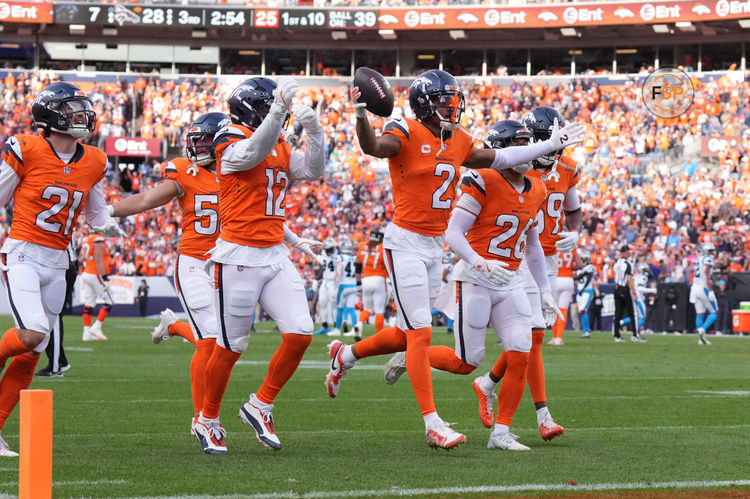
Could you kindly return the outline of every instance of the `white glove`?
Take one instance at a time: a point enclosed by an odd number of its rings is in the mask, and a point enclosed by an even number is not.
[[[496,285],[503,286],[510,282],[515,272],[507,269],[508,263],[496,260],[488,261],[480,257],[478,257],[472,265],[481,272],[487,280]]]
[[[289,109],[295,96],[299,89],[299,86],[293,78],[289,77],[280,77],[277,83],[277,87],[273,92],[274,100],[274,104],[280,107],[283,112],[287,112]]]
[[[109,237],[118,238],[118,241],[122,246],[123,242],[123,238],[127,234],[123,231],[122,231],[114,218],[109,218],[105,224],[101,226],[90,226],[91,230],[104,236]]]
[[[550,291],[541,291],[542,311],[546,323],[549,327],[553,326],[557,319],[563,320],[564,318],[556,303],[555,299]]]
[[[577,122],[573,122],[569,123],[563,127],[559,127],[557,119],[555,119],[549,140],[556,150],[559,150],[571,145],[582,142],[585,131],[585,127]]]
[[[574,250],[580,237],[576,231],[565,231],[559,233],[560,238],[555,244],[557,250],[561,253],[568,253]]]
[[[711,303],[713,304],[715,308],[718,308],[717,303],[717,299],[714,291],[712,289],[708,294],[708,298]]]
[[[303,128],[309,132],[322,132],[322,127],[314,110],[307,106],[300,104],[295,104],[292,108],[292,113],[297,121],[301,124]]]
[[[366,111],[366,103],[362,102],[358,100],[361,95],[358,87],[350,84],[349,90],[349,94],[350,100],[354,108],[356,117],[359,118],[365,118],[367,114]]]
[[[319,252],[323,247],[323,243],[319,241],[311,239],[305,238],[300,238],[295,245],[294,243],[294,247],[305,253],[314,259],[318,264],[322,264],[324,260],[322,256],[314,251],[313,248],[317,249]]]

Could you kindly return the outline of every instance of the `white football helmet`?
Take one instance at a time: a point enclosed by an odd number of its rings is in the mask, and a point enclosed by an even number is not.
[[[709,254],[714,255],[716,252],[716,248],[714,244],[710,242],[706,243],[704,243],[701,248],[701,252],[705,255]]]

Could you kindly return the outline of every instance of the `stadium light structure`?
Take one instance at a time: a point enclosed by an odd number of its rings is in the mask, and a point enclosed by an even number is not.
[[[207,31],[198,29],[194,29],[193,31],[192,29],[192,37],[195,38],[207,38]]]
[[[652,28],[655,33],[665,34],[670,32],[670,29],[668,25],[664,24],[655,24],[651,26],[653,27]]]
[[[117,36],[118,32],[117,28],[113,27],[104,27],[102,30],[102,34],[105,36]]]
[[[345,40],[347,39],[347,35],[346,31],[331,31],[331,36],[333,40]]]
[[[574,28],[566,27],[562,27],[564,28],[560,28],[560,31],[563,36],[569,37],[573,37],[580,36],[580,33]]]
[[[676,27],[683,31],[696,31],[696,27],[689,21],[680,21],[675,23]]]
[[[742,19],[738,21],[738,22],[741,28],[746,29],[750,29],[750,19]]]
[[[391,29],[382,29],[378,30],[379,35],[384,39],[389,40],[393,40],[397,39],[397,36],[395,30]]]
[[[86,28],[86,26],[82,24],[70,24],[69,27],[69,33],[73,35],[81,35],[85,34]]]
[[[449,30],[449,35],[451,39],[455,40],[466,39],[467,37],[466,32],[463,30],[458,29],[460,30]]]

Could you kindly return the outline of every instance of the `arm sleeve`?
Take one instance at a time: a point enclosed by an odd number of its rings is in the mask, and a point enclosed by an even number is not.
[[[527,163],[541,156],[549,154],[555,150],[553,144],[548,140],[524,146],[514,146],[501,149],[495,149],[495,158],[491,165],[492,169],[500,170]]]
[[[84,208],[86,221],[88,224],[94,227],[103,226],[111,217],[108,210],[103,188],[103,179],[92,187],[86,199]],[[117,224],[116,220],[114,223]]]
[[[13,168],[4,161],[0,165],[0,206],[4,206],[8,204],[12,198],[16,188],[20,181],[20,179]]]
[[[576,187],[572,186],[567,191],[564,198],[563,205],[564,210],[569,212],[574,211],[580,208],[580,201],[577,192]]]
[[[446,242],[459,257],[472,265],[480,257],[470,245],[465,235],[471,227],[476,219],[476,215],[458,206],[453,211],[445,234]],[[464,194],[461,198],[462,199],[468,195]]]
[[[219,167],[221,173],[226,174],[249,170],[261,163],[271,152],[278,141],[286,114],[280,107],[274,104],[266,117],[250,137],[233,143],[226,147],[221,156],[221,163]]]
[[[286,224],[283,224],[284,230],[284,242],[289,245],[295,246],[299,243],[299,239],[298,235],[291,230]]]
[[[538,237],[538,226],[534,226],[528,231],[527,235],[525,255],[528,260],[529,269],[540,291],[550,291],[551,289],[546,268],[544,253]]]
[[[296,151],[292,151],[290,159],[290,175],[292,180],[312,180],[317,179],[323,176],[325,169],[325,139],[322,127],[318,126],[319,130],[312,131],[306,129],[307,137],[307,147],[304,155]]]

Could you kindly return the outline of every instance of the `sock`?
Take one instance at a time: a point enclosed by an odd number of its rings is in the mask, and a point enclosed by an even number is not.
[[[219,417],[219,412],[223,396],[225,391],[234,365],[241,355],[241,353],[231,351],[216,344],[206,366],[205,377],[204,397],[202,413],[205,418],[214,419]]]
[[[456,356],[455,350],[447,346],[441,345],[429,347],[428,352],[429,356],[430,366],[437,369],[457,374],[465,375],[471,373],[477,367],[464,362]]]
[[[542,345],[544,338],[544,330],[532,330],[532,345],[528,360],[527,377],[529,387],[532,397],[534,403],[546,401],[546,393],[544,369],[544,365],[542,355]]]
[[[375,326],[376,332],[381,330],[384,326],[384,315],[382,314],[376,314],[375,319]]]
[[[181,337],[189,341],[194,345],[198,345],[196,343],[195,336],[189,324],[182,321],[178,321],[168,327],[168,331],[170,335],[176,335]]]
[[[552,329],[554,338],[562,338],[563,336],[567,320],[567,315],[568,309],[564,308],[560,309],[563,316],[563,320],[558,317]]]
[[[194,407],[196,414],[202,410],[205,391],[206,369],[207,364],[213,352],[216,342],[215,338],[209,338],[195,341],[195,349],[190,366],[191,382],[191,389]]]
[[[342,361],[346,364],[352,364],[356,362],[357,358],[354,354],[353,352],[352,345],[345,345],[344,349],[342,353]]]
[[[704,320],[704,314],[699,314],[701,315],[696,315],[696,329],[700,329],[703,328]]]
[[[426,431],[436,426],[442,422],[441,418],[440,418],[435,410],[429,414],[423,415],[423,417],[425,424]]]
[[[396,327],[383,328],[374,335],[364,339],[352,346],[354,356],[358,359],[379,355],[393,353],[406,350],[407,340],[405,332]]]
[[[497,386],[498,382],[492,380],[488,373],[487,375],[481,377],[479,383],[481,389],[486,393],[493,392]]]
[[[20,398],[20,391],[28,388],[34,376],[34,372],[40,357],[29,352],[15,356],[0,380],[0,428],[1,430],[10,414],[17,404]]]
[[[580,315],[581,325],[584,332],[590,332],[590,325],[589,320],[588,313],[584,313]]]
[[[357,316],[356,309],[353,307],[347,307],[345,310],[345,315],[351,322],[352,328],[357,322]]]
[[[710,313],[706,318],[705,322],[703,324],[703,328],[708,331],[714,323],[717,317],[717,313]]]
[[[623,318],[620,322],[622,326],[628,325],[632,322],[631,321],[630,317]]]
[[[337,315],[335,324],[335,328],[337,329],[341,329],[341,327],[343,319],[343,315],[344,309],[342,308],[337,308]]]
[[[82,313],[83,323],[84,327],[90,327],[91,325],[91,317],[92,307],[85,306]]]
[[[540,408],[536,411],[537,417],[537,422],[538,426],[542,426],[541,425],[547,418],[551,418],[551,416],[547,407],[548,406],[545,406]]]
[[[493,433],[501,433],[501,434],[510,432],[509,431],[509,425],[495,423],[493,430]]]
[[[448,330],[453,330],[454,322],[454,320],[446,317],[446,326]]]
[[[16,328],[10,328],[5,332],[0,340],[0,368],[4,367],[8,358],[16,356],[31,351],[32,349],[28,347],[23,343],[18,335]]]
[[[109,312],[110,311],[105,308],[101,308],[98,314],[97,318],[97,322],[101,323],[105,320],[109,313]]]
[[[368,320],[370,316],[370,312],[366,310],[361,310],[363,311],[359,314],[358,321],[364,324],[367,323]]]
[[[489,374],[489,378],[496,384],[502,379],[505,373],[507,366],[507,357],[506,352],[503,352],[491,370]]]
[[[525,352],[507,351],[507,366],[506,373],[500,386],[498,397],[498,407],[496,423],[509,426],[517,409],[526,386],[526,374],[529,357],[529,353]]]
[[[282,342],[272,357],[269,364],[268,373],[256,395],[261,402],[272,405],[276,397],[279,392],[295,372],[306,350],[312,341],[312,335],[305,335],[286,333],[282,333]]]
[[[431,338],[431,328],[425,327],[406,332],[407,345],[406,352],[406,365],[409,378],[423,416],[436,411],[434,404],[432,384],[432,378],[428,351]]]

